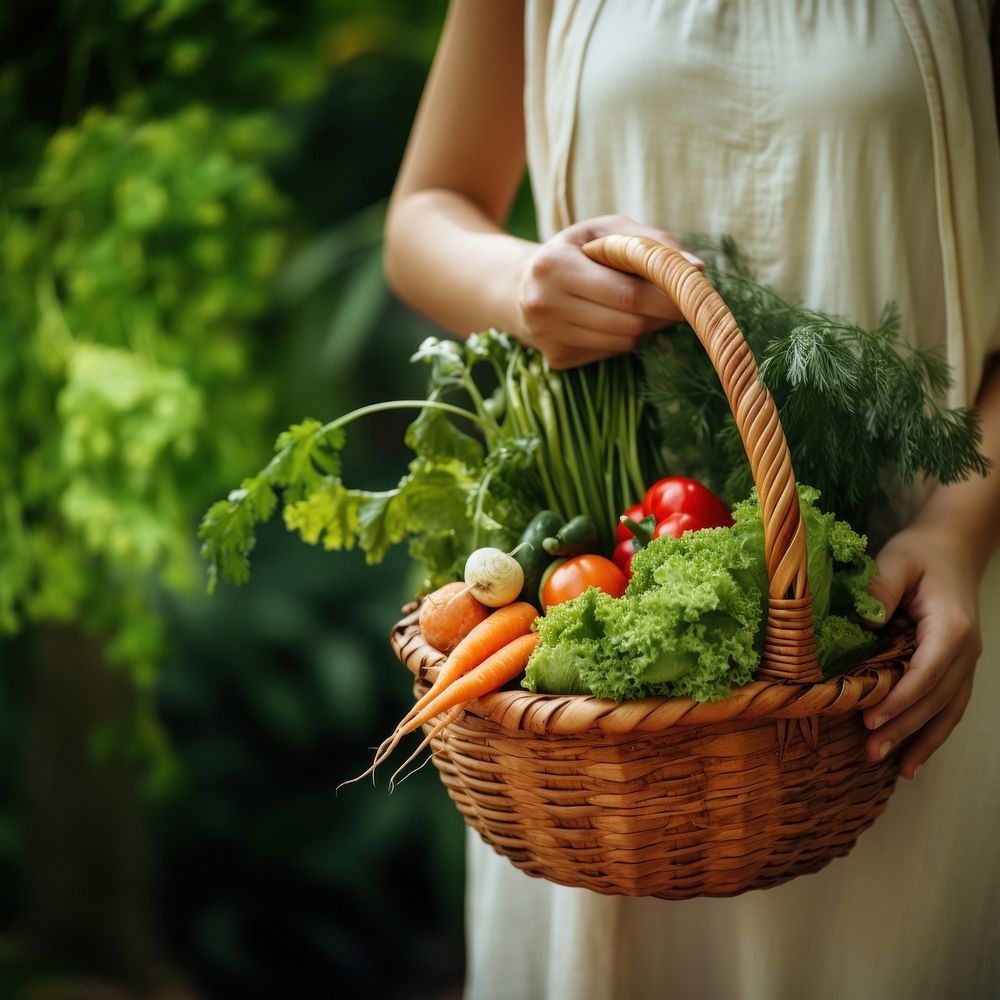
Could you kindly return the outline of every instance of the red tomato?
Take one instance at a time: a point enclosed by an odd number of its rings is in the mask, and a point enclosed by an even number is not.
[[[649,513],[645,509],[644,505],[641,503],[632,506],[623,512],[623,515],[638,523]],[[619,521],[616,530],[616,542],[622,542],[630,539],[634,536],[628,527]]]
[[[631,579],[632,575],[631,566],[632,558],[637,550],[635,546],[635,538],[630,534],[628,538],[618,542],[612,556],[612,560],[617,567],[623,572],[627,579]]]
[[[543,578],[540,596],[544,609],[565,602],[585,592],[589,587],[594,586],[614,597],[621,597],[627,586],[627,580],[622,571],[610,560],[598,555],[584,554],[553,564]]]
[[[644,510],[654,515],[658,524],[673,513],[690,514],[697,520],[697,528],[733,525],[733,520],[726,505],[708,489],[694,480],[684,477],[676,476],[663,479],[655,483],[648,489],[643,502]]]
[[[659,522],[654,532],[653,538],[659,538],[665,535],[669,535],[675,538],[680,538],[687,530],[698,530],[702,527],[694,516],[688,513],[674,512]]]

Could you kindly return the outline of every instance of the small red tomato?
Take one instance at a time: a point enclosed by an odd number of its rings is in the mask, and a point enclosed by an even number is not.
[[[654,538],[659,538],[665,535],[669,535],[675,538],[679,538],[688,530],[698,530],[702,527],[693,515],[686,513],[674,512],[659,522],[654,532]]]
[[[707,488],[694,480],[685,477],[676,476],[663,479],[655,483],[648,489],[643,502],[644,509],[655,516],[658,524],[673,513],[684,513],[692,515],[696,519],[698,528],[733,525],[733,520],[727,506]]]
[[[640,503],[632,506],[625,510],[622,515],[638,523],[650,512],[645,510],[644,504]],[[616,540],[620,542],[628,540],[633,537],[631,530],[624,524],[619,521],[616,530]]]
[[[632,575],[631,566],[632,559],[636,551],[635,540],[631,533],[628,538],[618,542],[612,556],[612,560],[617,567],[623,572],[627,579],[631,579]]]
[[[582,554],[552,565],[543,579],[540,594],[542,604],[545,609],[572,599],[594,586],[614,597],[621,597],[627,586],[627,580],[622,571],[610,560],[595,554]]]

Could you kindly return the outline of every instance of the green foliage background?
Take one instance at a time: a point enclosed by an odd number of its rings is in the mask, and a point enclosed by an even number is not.
[[[372,569],[358,553],[330,555],[299,545],[276,526],[262,535],[249,587],[206,597],[194,530],[206,505],[265,461],[277,431],[306,415],[327,420],[362,403],[420,392],[425,373],[404,363],[429,328],[390,299],[379,266],[382,215],[444,14],[445,0],[43,0],[0,10],[0,269],[0,716],[0,917],[7,932],[0,957],[15,967],[25,858],[20,816],[25,728],[31,721],[23,676],[32,670],[33,633],[62,622],[98,639],[111,669],[125,672],[137,694],[130,712],[94,730],[91,752],[141,761],[158,919],[169,957],[207,997],[434,996],[461,979],[462,823],[429,768],[392,796],[360,786],[334,799],[333,785],[367,761],[369,745],[403,712],[409,691],[385,639],[414,583],[401,553]],[[384,414],[353,435],[344,459],[354,481],[380,489],[399,479],[407,414]],[[70,964],[66,956],[46,955],[21,965],[22,983]]]

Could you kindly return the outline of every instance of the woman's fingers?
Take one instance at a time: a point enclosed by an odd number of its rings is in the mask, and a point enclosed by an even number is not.
[[[675,322],[681,318],[676,306],[668,296],[655,286],[633,275],[629,275],[597,263],[586,257],[577,243],[554,241],[541,246],[532,261],[522,290],[523,310],[527,320],[535,313],[552,312],[572,298],[602,306],[617,313],[658,318],[664,323]]]
[[[628,275],[596,263],[584,257],[583,262],[587,265],[578,276],[575,272],[569,275],[566,291],[582,300],[621,314],[659,319],[661,327],[669,322],[682,321],[682,315],[674,302],[656,286],[634,275]]]
[[[977,624],[960,599],[964,589],[962,574],[956,574],[934,549],[930,539],[904,532],[885,547],[878,557],[879,575],[872,581],[871,592],[885,604],[889,615],[902,604],[917,623],[917,647],[903,676],[882,701],[863,712],[865,725],[873,731],[866,741],[866,753],[870,760],[878,760],[913,737],[900,760],[900,773],[907,778],[943,743],[963,714],[971,691],[972,675],[982,647]]]
[[[875,730],[866,740],[866,751],[870,760],[880,759],[942,713],[954,699],[972,666],[964,655],[950,661],[939,680],[925,676],[918,681],[922,695],[911,702],[908,706]],[[909,671],[904,679],[918,676],[914,671]]]
[[[900,759],[899,769],[902,776],[911,779],[915,777],[918,770],[946,740],[961,719],[970,700],[973,686],[973,674],[971,669],[964,677],[955,695],[941,711],[921,730],[919,734],[906,749]]]
[[[546,358],[551,368],[558,370],[577,366],[629,352],[636,346],[637,337],[615,336],[606,334],[601,331],[573,325],[567,324],[562,326],[546,340],[545,349]]]
[[[890,620],[905,596],[913,591],[919,583],[922,572],[921,567],[904,551],[900,552],[890,544],[879,553],[877,558],[878,572],[871,582],[869,592],[886,606],[885,622]]]
[[[539,349],[553,368],[569,368],[631,351],[641,336],[683,318],[672,300],[652,283],[592,261],[584,254],[581,246],[595,238],[615,233],[648,237],[681,250],[675,237],[663,230],[641,224],[622,216],[610,215],[586,220],[566,228],[540,246],[526,259],[518,277],[519,339]]]
[[[663,319],[613,309],[559,289],[550,289],[543,293],[528,295],[523,303],[522,312],[535,335],[558,341],[565,340],[567,329],[575,328],[593,331],[609,338],[608,349],[614,349],[613,339],[625,339],[631,345],[644,334],[665,325]]]
[[[976,592],[965,573],[948,558],[948,548],[927,531],[904,531],[891,540],[878,555],[879,575],[872,581],[871,592],[885,604],[889,617],[901,605],[916,622],[917,647],[901,679],[880,702],[864,711],[864,723],[872,731],[865,743],[868,759],[877,760],[909,740],[900,760],[900,774],[912,778],[917,768],[943,743],[962,716],[971,691],[973,673],[982,648],[972,595]]]
[[[947,676],[955,660],[964,659],[971,653],[976,655],[974,633],[971,623],[957,613],[946,616],[942,614],[920,620],[917,632],[917,648],[910,661],[903,676],[881,702],[865,711],[864,720],[869,729],[877,729],[894,719],[923,697]]]
[[[573,225],[562,231],[554,238],[575,243],[580,246],[594,239],[615,234],[646,237],[657,241],[682,253],[698,266],[704,266],[703,262],[694,255],[685,250],[673,234],[660,228],[647,225],[625,216],[615,214],[595,217]]]
[[[570,348],[552,348],[546,351],[546,359],[551,369],[556,370],[566,370],[584,366],[599,361],[605,360],[623,352],[612,352],[582,351],[575,347]]]

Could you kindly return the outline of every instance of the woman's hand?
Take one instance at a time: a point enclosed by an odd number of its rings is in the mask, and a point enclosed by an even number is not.
[[[872,582],[871,592],[886,605],[888,619],[901,604],[916,624],[917,649],[902,678],[881,702],[864,711],[864,723],[873,731],[865,745],[870,760],[878,760],[912,736],[900,759],[900,774],[906,778],[915,778],[918,768],[942,745],[962,717],[971,695],[974,670],[982,649],[978,620],[979,569],[972,554],[966,552],[968,544],[962,525],[952,528],[917,523],[894,536],[878,554],[879,574]]]
[[[912,736],[900,760],[900,773],[908,779],[942,745],[961,718],[972,693],[973,673],[982,649],[978,618],[978,587],[1000,539],[1000,388],[1000,354],[988,362],[977,400],[983,434],[981,452],[994,465],[989,475],[934,488],[911,524],[888,541],[878,556],[880,575],[873,580],[871,592],[885,603],[889,617],[901,604],[917,624],[917,649],[902,678],[883,700],[864,712],[865,724],[873,730],[865,748],[873,761]]]
[[[539,350],[554,369],[565,369],[631,351],[643,335],[682,318],[670,298],[647,281],[614,270],[589,259],[581,250],[585,242],[614,233],[649,237],[683,252],[677,240],[669,233],[618,215],[607,215],[576,223],[526,252],[514,275],[518,324],[512,332],[522,342]],[[699,259],[687,253],[693,263],[702,264]]]

